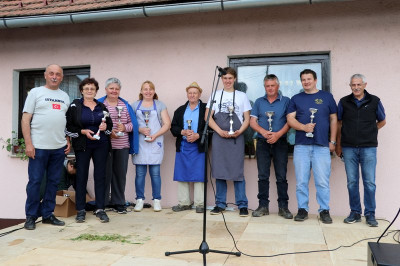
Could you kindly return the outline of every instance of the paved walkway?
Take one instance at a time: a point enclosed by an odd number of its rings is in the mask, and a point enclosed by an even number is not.
[[[38,223],[36,229],[32,231],[22,229],[0,237],[0,265],[6,265],[168,265],[175,266],[186,265],[203,265],[203,256],[199,253],[194,253],[165,256],[166,251],[198,249],[202,240],[202,215],[191,211],[176,213],[167,208],[157,214],[148,208],[139,213],[131,212],[125,215],[108,212],[111,222],[102,225],[91,212],[87,214],[86,222],[79,224],[74,222],[74,217],[64,218],[67,226],[59,227]],[[254,255],[272,255],[280,253],[330,249],[343,245],[349,245],[361,239],[379,236],[389,223],[381,220],[378,228],[367,227],[364,220],[360,223],[349,225],[342,223],[344,217],[333,217],[334,223],[330,225],[321,224],[315,214],[303,223],[284,219],[275,214],[258,218],[248,217],[239,217],[238,212],[227,211],[225,217],[230,231],[236,240],[237,246],[243,253]],[[348,248],[342,248],[337,251],[279,256],[270,258],[250,257],[243,255],[239,257],[213,253],[208,253],[206,257],[207,265],[366,265],[367,257],[367,240]],[[235,251],[232,239],[226,229],[221,215],[211,215],[207,214],[207,242],[211,250]],[[118,234],[127,237],[128,243],[105,241],[71,240],[83,234],[101,235],[108,234]],[[23,224],[1,230],[0,234],[24,226]],[[381,242],[394,243],[391,236],[381,240]]]

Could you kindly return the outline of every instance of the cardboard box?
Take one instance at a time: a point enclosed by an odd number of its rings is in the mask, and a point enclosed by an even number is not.
[[[56,206],[54,211],[54,215],[58,217],[69,217],[76,214],[77,213],[75,205],[75,191],[61,190],[57,191],[56,198]]]

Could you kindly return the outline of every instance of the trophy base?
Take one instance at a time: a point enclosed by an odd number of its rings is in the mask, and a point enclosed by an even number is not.
[[[151,139],[151,137],[146,136],[144,139],[146,141],[152,140]]]
[[[313,133],[306,133],[306,137],[313,138],[314,137]]]
[[[232,131],[231,131],[227,133],[230,135],[234,135],[236,133]]]
[[[121,137],[125,135],[123,132],[118,132],[117,131],[116,136]]]
[[[100,136],[98,135],[94,135],[93,138],[96,138],[94,139],[99,140],[100,138]]]

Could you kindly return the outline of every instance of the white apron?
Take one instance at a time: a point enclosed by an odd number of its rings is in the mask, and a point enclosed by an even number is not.
[[[132,156],[132,160],[133,164],[146,165],[158,165],[162,163],[164,152],[164,136],[162,135],[158,137],[152,142],[148,142],[144,140],[145,136],[140,133],[139,136],[139,153]],[[159,131],[161,127],[158,116],[156,106],[153,100],[153,110],[150,111],[148,126],[151,130],[152,135]],[[144,115],[140,107],[142,102],[141,100],[135,111],[139,127],[146,127],[144,119]]]

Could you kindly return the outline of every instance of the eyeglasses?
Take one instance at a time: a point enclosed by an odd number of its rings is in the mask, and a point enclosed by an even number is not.
[[[81,90],[86,91],[96,91],[96,88],[84,88]]]

